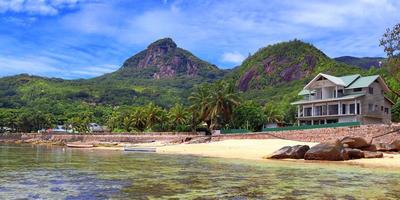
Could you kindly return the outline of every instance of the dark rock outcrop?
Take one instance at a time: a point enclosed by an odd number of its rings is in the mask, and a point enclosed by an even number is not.
[[[341,144],[339,140],[336,141],[331,143],[321,143],[317,145],[312,147],[309,151],[307,151],[304,158],[307,160],[322,160],[335,161],[339,161],[348,160],[349,158],[347,153],[344,148],[342,142]]]
[[[268,157],[266,158],[275,159],[303,159],[305,154],[310,148],[308,145],[297,145],[293,146],[286,146],[276,151]]]
[[[365,151],[363,152],[364,154],[364,158],[383,158],[383,153],[381,152],[377,152]]]
[[[364,147],[360,148],[361,150],[366,151],[377,151],[377,148],[375,144],[371,144],[371,145]]]
[[[352,148],[357,148],[357,149],[370,146],[370,145],[364,138],[358,137],[345,137],[340,141],[345,147]]]
[[[349,159],[359,159],[364,158],[364,152],[358,149],[346,148],[345,149],[345,150],[348,155]]]

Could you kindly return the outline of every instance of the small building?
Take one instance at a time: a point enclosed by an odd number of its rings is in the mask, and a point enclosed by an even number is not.
[[[360,74],[337,77],[320,73],[306,85],[298,95],[302,96],[302,100],[291,103],[293,105],[297,105],[298,110],[297,119],[299,125],[314,125],[331,123],[354,122],[359,122],[363,124],[391,123],[391,108],[394,103],[385,97],[385,93],[390,91],[383,79],[378,75],[362,77]]]

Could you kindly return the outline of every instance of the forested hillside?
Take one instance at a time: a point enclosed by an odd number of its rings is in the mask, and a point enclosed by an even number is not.
[[[249,125],[249,120],[241,116],[246,116],[253,119],[250,123],[252,127],[246,127],[255,130],[267,121],[277,121],[294,122],[295,108],[289,104],[298,98],[297,94],[305,84],[320,72],[335,75],[358,74],[364,75],[379,74],[384,77],[392,88],[400,88],[398,82],[385,67],[365,69],[333,60],[312,45],[298,40],[279,43],[262,48],[253,55],[249,56],[241,65],[231,70],[222,70],[198,58],[189,52],[178,47],[172,39],[166,38],[150,44],[148,48],[129,58],[123,63],[120,69],[115,72],[91,79],[69,80],[31,76],[24,74],[15,76],[0,78],[0,127],[18,127],[19,131],[35,131],[42,128],[48,128],[58,124],[69,124],[85,128],[82,124],[93,122],[107,125],[113,129],[122,131],[141,130],[189,130],[204,121],[211,127],[231,127],[242,128]],[[396,102],[396,95],[389,95]],[[261,119],[255,123],[253,118]],[[263,110],[261,117],[258,110]],[[166,124],[160,122],[172,122]]]

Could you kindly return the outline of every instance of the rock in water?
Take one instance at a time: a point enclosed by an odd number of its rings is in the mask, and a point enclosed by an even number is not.
[[[359,159],[364,158],[364,152],[358,149],[346,148],[345,149],[345,150],[348,155],[349,159]]]
[[[274,159],[282,159],[289,158],[290,152],[292,151],[292,147],[290,146],[286,146],[282,147],[282,148],[278,150],[273,153],[267,158]]]
[[[383,158],[383,154],[382,152],[378,152],[364,151],[364,158]]]
[[[307,151],[304,158],[307,160],[322,160],[335,161],[339,161],[348,160],[348,155],[344,148],[342,143],[338,140],[333,143],[321,143],[317,145],[312,147],[309,151]]]
[[[308,145],[296,145],[292,147],[291,146],[287,146],[283,147],[277,151],[276,151],[270,156],[267,158],[274,159],[288,159],[286,158],[293,159],[303,159],[305,154],[310,148]]]
[[[311,148],[307,145],[296,145],[292,147],[291,156],[292,159],[304,159],[305,153]]]
[[[358,148],[368,147],[370,145],[364,138],[358,137],[345,137],[340,141],[343,145],[347,145],[348,148],[355,148],[360,149]]]

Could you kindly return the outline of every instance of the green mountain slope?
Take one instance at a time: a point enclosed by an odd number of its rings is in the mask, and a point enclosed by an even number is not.
[[[210,83],[222,78],[226,71],[218,69],[215,65],[212,65],[198,58],[186,50],[177,47],[173,40],[169,38],[165,38],[157,41],[149,45],[147,49],[133,56],[125,61],[120,69],[115,72],[91,79],[69,80],[56,79],[34,76],[30,76],[25,74],[9,77],[0,78],[0,107],[13,108],[19,108],[28,106],[39,99],[46,99],[46,101],[63,102],[64,104],[83,103],[90,105],[109,105],[113,106],[124,105],[143,105],[149,102],[154,102],[159,105],[166,107],[170,107],[177,102],[185,101],[190,93],[189,91],[194,85],[207,82]]]
[[[360,68],[335,61],[313,46],[298,40],[280,43],[263,48],[245,60],[242,65],[230,70],[220,70],[216,66],[203,61],[187,51],[178,47],[169,37],[150,44],[147,49],[127,59],[118,71],[91,79],[69,80],[55,79],[24,75],[0,78],[0,108],[16,109],[23,108],[37,108],[62,115],[74,110],[90,110],[99,107],[103,110],[111,109],[116,106],[143,105],[152,102],[164,107],[170,107],[177,102],[188,103],[187,98],[194,86],[204,83],[212,83],[218,80],[233,81],[241,92],[242,99],[255,101],[260,104],[271,103],[282,108],[282,112],[289,113],[288,116],[295,116],[290,113],[295,108],[288,103],[298,98],[297,93],[303,86],[317,74],[321,72],[334,75],[356,74],[364,74],[371,73]],[[102,115],[100,110],[98,116]]]
[[[349,56],[344,56],[340,57],[334,58],[335,61],[341,62],[346,64],[360,67],[364,69],[369,69],[372,67],[378,68],[382,66],[382,64],[385,60],[385,58],[381,57],[361,57],[361,58]]]
[[[292,41],[279,43],[262,48],[253,55],[248,57],[241,66],[235,69],[234,72],[228,74],[225,78],[230,81],[234,81],[238,88],[242,93],[244,99],[252,100],[261,104],[270,103],[281,107],[282,112],[290,112],[290,109],[296,109],[289,104],[298,98],[297,94],[306,83],[319,73],[325,73],[334,75],[359,74],[368,73],[358,67],[348,65],[343,63],[339,63],[331,59],[321,51],[310,44],[297,40]]]

